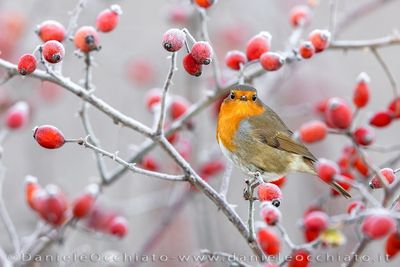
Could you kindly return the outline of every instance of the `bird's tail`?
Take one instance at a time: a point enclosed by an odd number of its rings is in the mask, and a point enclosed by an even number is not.
[[[333,182],[329,184],[332,188],[338,192],[347,199],[352,197],[351,196],[350,193],[341,186],[341,185],[334,181],[335,182]],[[309,170],[307,172],[315,175],[318,176],[315,166],[315,161],[313,160],[305,160],[306,164],[309,166]]]
[[[338,191],[339,193],[347,199],[351,198],[351,197],[350,193],[346,190],[339,184],[337,182],[334,182],[330,183],[330,184],[334,190]]]

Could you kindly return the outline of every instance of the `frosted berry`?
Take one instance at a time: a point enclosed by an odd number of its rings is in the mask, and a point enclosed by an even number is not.
[[[365,73],[364,72],[359,75],[357,79],[357,83],[355,89],[354,88],[353,102],[356,107],[361,108],[365,107],[368,103],[370,94],[369,89],[369,84],[370,80],[369,76]]]
[[[88,186],[85,193],[84,193],[76,198],[73,203],[72,208],[72,212],[74,217],[77,218],[82,218],[88,215],[89,213],[93,207],[96,199],[96,197],[99,192],[99,188],[97,184],[93,184],[89,186]]]
[[[268,203],[262,207],[260,213],[261,218],[269,225],[274,225],[281,220],[281,213],[278,208]]]
[[[169,107],[169,113],[172,119],[175,120],[179,119],[182,116],[186,113],[190,106],[190,104],[185,99],[181,98],[177,98],[173,100]]]
[[[400,252],[400,234],[398,233],[393,233],[391,234],[390,234],[386,241],[385,246],[385,252],[389,259],[391,259],[395,256]]]
[[[333,182],[334,178],[335,175],[339,173],[339,169],[338,165],[334,162],[326,159],[319,159],[317,163],[316,164],[316,169],[317,173],[321,180],[322,180],[327,183],[329,183]]]
[[[277,255],[281,250],[281,244],[278,236],[273,232],[266,228],[260,228],[257,232],[257,240],[261,248],[266,255]]]
[[[301,43],[298,49],[298,52],[300,56],[304,59],[308,59],[312,57],[314,55],[315,51],[315,49],[312,43],[308,41],[304,41],[306,42]]]
[[[98,32],[93,27],[89,26],[82,26],[75,32],[74,39],[74,43],[76,47],[77,48],[81,51],[85,53],[100,49]]]
[[[60,42],[62,42],[65,38],[65,36],[66,32],[64,26],[60,23],[56,21],[50,20],[42,22],[39,26],[38,24],[36,32],[37,33],[40,39],[44,42],[51,41],[49,40],[54,40]]]
[[[210,7],[218,1],[216,0],[194,0],[195,4],[199,6],[199,7],[206,8],[206,9]]]
[[[326,137],[327,133],[327,127],[325,123],[321,121],[311,121],[302,125],[299,130],[299,137],[302,142],[307,143],[312,143],[317,142],[322,140]]]
[[[310,263],[311,259],[311,256],[309,252],[305,250],[301,249],[299,250],[297,250],[292,253],[290,258],[288,261],[288,267],[308,267]]]
[[[15,104],[9,108],[6,114],[5,120],[6,122],[6,126],[10,129],[14,129],[12,130],[18,129],[22,127],[28,122],[29,116],[29,107],[27,103],[22,101],[20,101]]]
[[[347,212],[348,214],[352,214],[354,212],[359,212],[363,210],[365,210],[366,207],[365,207],[364,203],[358,200],[354,201],[353,201],[348,204],[347,208]]]
[[[309,40],[313,45],[315,49],[315,52],[318,53],[324,51],[329,45],[330,40],[331,36],[330,32],[326,30],[322,30],[316,29],[318,30],[315,30],[310,33],[308,38]]]
[[[281,68],[285,61],[283,57],[280,54],[272,52],[266,52],[261,55],[260,60],[261,66],[267,71],[275,71]]]
[[[55,127],[50,125],[45,125],[37,127],[34,130],[34,134],[33,136],[39,145],[45,148],[50,149],[54,149],[59,148],[64,145],[65,141],[65,139],[61,131]]]
[[[109,223],[109,233],[120,238],[121,238],[125,237],[128,232],[128,223],[126,219],[124,217],[120,216],[115,216]]]
[[[319,211],[313,211],[308,214],[304,217],[303,224],[305,229],[308,230],[312,230],[321,232],[322,231],[328,228],[329,221],[328,216],[325,212]]]
[[[152,89],[146,94],[145,99],[146,106],[149,111],[153,111],[154,107],[161,102],[162,95],[162,91],[160,89],[156,88],[154,89]]]
[[[260,32],[260,33],[252,37],[248,42],[246,46],[246,55],[249,61],[259,59],[262,54],[269,51],[271,44],[271,35],[267,32]]]
[[[207,42],[203,41],[198,41],[200,42],[195,42],[192,47],[191,53],[196,62],[200,64],[207,65],[211,63],[212,59],[213,53],[211,45]]]
[[[326,116],[329,123],[336,128],[343,129],[347,129],[350,125],[352,121],[352,111],[345,101],[339,98],[330,98],[327,104]]]
[[[373,131],[369,128],[364,127],[360,127],[356,129],[353,134],[355,140],[357,144],[365,146],[367,146],[373,143],[375,137]]]
[[[188,74],[198,77],[199,76],[202,74],[202,65],[198,63],[197,62],[193,57],[191,53],[188,53],[183,59],[183,64],[184,68]]]
[[[274,206],[278,206],[280,205],[280,201],[282,198],[282,193],[280,189],[277,185],[270,183],[263,183],[258,186],[258,197],[260,201],[271,201]]]
[[[122,13],[122,11],[119,5],[112,5],[110,8],[103,11],[97,16],[96,21],[96,28],[101,32],[109,32],[115,29],[119,21],[119,18]]]
[[[376,127],[385,127],[389,125],[392,121],[394,117],[394,114],[390,111],[379,111],[381,112],[376,112],[371,118],[370,117],[369,124]]]
[[[27,176],[25,179],[25,199],[29,206],[33,209],[34,209],[34,194],[38,192],[39,189],[41,189],[41,187],[38,183],[37,178],[32,176]]]
[[[233,51],[228,51],[225,57],[225,64],[230,68],[234,70],[240,70],[241,67],[240,66],[245,64],[247,61],[246,55],[242,52],[237,50],[231,50]]]
[[[19,58],[18,65],[18,72],[22,75],[27,75],[32,73],[36,70],[37,64],[37,62],[35,56],[31,54],[24,54]]]
[[[58,187],[53,185],[46,186],[47,197],[43,200],[43,204],[39,212],[41,216],[45,221],[54,226],[59,226],[65,221],[66,217],[66,213],[68,206],[67,200],[64,195]]]
[[[390,168],[384,168],[380,170],[379,171],[379,172],[383,177],[386,180],[387,184],[392,184],[396,178],[394,171]],[[369,184],[371,188],[375,189],[382,188],[383,186],[379,177],[377,176],[379,175],[374,175]]]
[[[59,62],[63,59],[65,54],[65,50],[63,44],[57,41],[53,40],[49,41],[47,41],[42,47],[42,54],[44,59],[48,62],[54,64]]]
[[[386,214],[373,214],[375,215],[370,215],[365,217],[361,225],[361,229],[365,236],[371,239],[378,239],[382,238],[387,235],[394,232],[396,228],[396,224],[394,220],[390,215]]]
[[[170,52],[175,52],[181,49],[183,46],[185,42],[186,37],[184,32],[180,29],[172,28],[165,32],[162,39],[162,44],[165,49]]]
[[[309,24],[311,19],[311,11],[309,7],[305,5],[299,5],[292,8],[289,15],[291,25],[294,27],[296,27]]]

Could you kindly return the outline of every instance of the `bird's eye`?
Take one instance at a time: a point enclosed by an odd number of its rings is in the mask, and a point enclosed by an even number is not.
[[[235,94],[232,92],[231,91],[230,97],[231,99],[235,99]]]
[[[252,100],[255,101],[257,100],[257,95],[254,94],[252,97]]]

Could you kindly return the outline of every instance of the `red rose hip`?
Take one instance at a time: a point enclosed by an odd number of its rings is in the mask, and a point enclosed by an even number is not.
[[[369,76],[365,73],[363,72],[358,76],[357,81],[356,88],[355,86],[353,97],[353,102],[356,107],[361,108],[365,107],[368,104],[370,92],[369,94],[369,84],[370,80]]]
[[[327,133],[327,127],[325,123],[321,121],[311,121],[302,125],[299,130],[299,139],[305,143],[312,143],[317,142],[322,140],[326,137]]]
[[[122,13],[122,11],[119,5],[112,5],[110,8],[103,11],[97,16],[96,21],[96,28],[101,32],[109,32],[115,29],[119,21],[119,17]]]
[[[207,42],[203,41],[198,41],[200,42],[195,42],[192,47],[191,53],[196,62],[200,64],[207,65],[211,63],[212,59],[212,49],[211,45]]]
[[[316,164],[316,169],[317,173],[321,180],[322,180],[327,183],[329,183],[333,182],[334,178],[335,175],[339,173],[339,169],[338,165],[334,162],[326,159],[319,159],[317,163]]]
[[[206,9],[210,7],[218,1],[216,0],[196,0],[194,1],[199,7],[206,8]]]
[[[163,36],[162,42],[163,48],[170,52],[175,52],[181,49],[183,46],[185,42],[186,37],[184,32],[180,29],[172,28],[165,32]]]
[[[314,54],[315,53],[315,49],[312,43],[308,41],[304,41],[306,42],[301,43],[299,47],[298,52],[303,59],[307,59],[311,58]]]
[[[115,216],[109,223],[109,233],[120,238],[121,238],[125,237],[128,231],[128,223],[126,219],[124,217],[120,216]]]
[[[340,129],[347,129],[350,125],[352,121],[352,111],[345,101],[339,98],[330,98],[327,104],[327,109],[325,113],[329,124],[328,124]]]
[[[318,53],[324,51],[329,45],[330,40],[331,36],[330,32],[326,30],[320,30],[319,29],[312,31],[309,35],[309,40],[313,45],[315,49],[315,52]]]
[[[263,54],[262,54],[260,58],[260,62],[262,67],[267,71],[275,71],[281,68],[285,61],[284,59],[280,54],[272,52],[267,52]]]
[[[280,189],[277,185],[270,183],[263,183],[258,186],[258,197],[260,201],[271,201],[274,206],[278,206],[280,205],[280,201],[282,198],[282,193]]]
[[[50,125],[45,125],[37,127],[34,130],[34,134],[33,136],[39,145],[45,148],[50,149],[54,149],[59,148],[64,145],[65,141],[65,139],[61,131],[55,127]]]
[[[202,65],[198,63],[197,62],[193,57],[191,53],[188,53],[183,59],[183,64],[184,68],[189,75],[196,76],[196,77],[201,76],[202,72]]]
[[[271,35],[267,32],[260,32],[260,33],[252,37],[248,42],[246,46],[246,54],[249,61],[259,59],[262,54],[269,51],[271,44]]]
[[[371,125],[379,128],[388,126],[392,121],[394,117],[394,114],[390,111],[379,111],[381,112],[377,112],[370,118],[369,123]]]
[[[46,61],[50,63],[55,64],[61,61],[63,58],[65,54],[65,50],[63,45],[60,42],[53,40],[49,41],[47,41],[42,47],[42,51],[43,57]]]
[[[379,171],[379,172],[383,177],[386,181],[387,184],[392,184],[396,178],[395,174],[393,169],[389,168],[384,168],[380,170]],[[375,189],[382,188],[383,186],[380,179],[377,174],[375,175],[374,175],[369,184],[371,188]]]
[[[18,72],[22,75],[27,75],[32,73],[36,70],[37,64],[37,62],[35,56],[31,54],[25,54],[21,56],[18,62]]]
[[[367,146],[373,143],[374,139],[374,135],[373,131],[369,128],[363,127],[359,127],[354,131],[353,135],[356,142],[358,144],[365,146]]]
[[[22,101],[20,101],[10,107],[6,114],[5,121],[6,119],[6,126],[10,129],[14,130],[18,129],[22,127],[28,122],[29,116],[29,107],[27,103]]]
[[[309,7],[305,5],[299,5],[292,8],[289,15],[291,25],[294,27],[297,27],[302,25],[306,25],[310,23],[311,17],[311,11]]]
[[[57,42],[62,42],[65,38],[65,31],[66,33],[64,26],[60,23],[56,21],[51,20],[47,20],[38,25],[37,28],[36,32],[41,40],[45,42],[52,40],[59,41]]]
[[[247,61],[246,55],[242,52],[237,50],[232,50],[227,53],[225,57],[225,64],[231,69],[236,70],[240,70],[241,67],[240,66],[245,64]]]
[[[74,36],[74,43],[76,47],[77,48],[81,51],[85,53],[100,49],[99,42],[99,37],[97,32],[93,27],[89,26],[81,26],[76,32]]]

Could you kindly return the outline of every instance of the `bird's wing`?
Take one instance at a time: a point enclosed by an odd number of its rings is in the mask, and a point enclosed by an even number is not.
[[[256,137],[256,140],[277,149],[285,151],[291,153],[300,155],[312,161],[316,161],[317,160],[307,148],[301,142],[294,139],[293,134],[284,123],[273,110],[268,107],[265,108],[268,110],[268,115],[264,114],[257,116],[250,117],[248,121],[251,126],[252,136]]]

